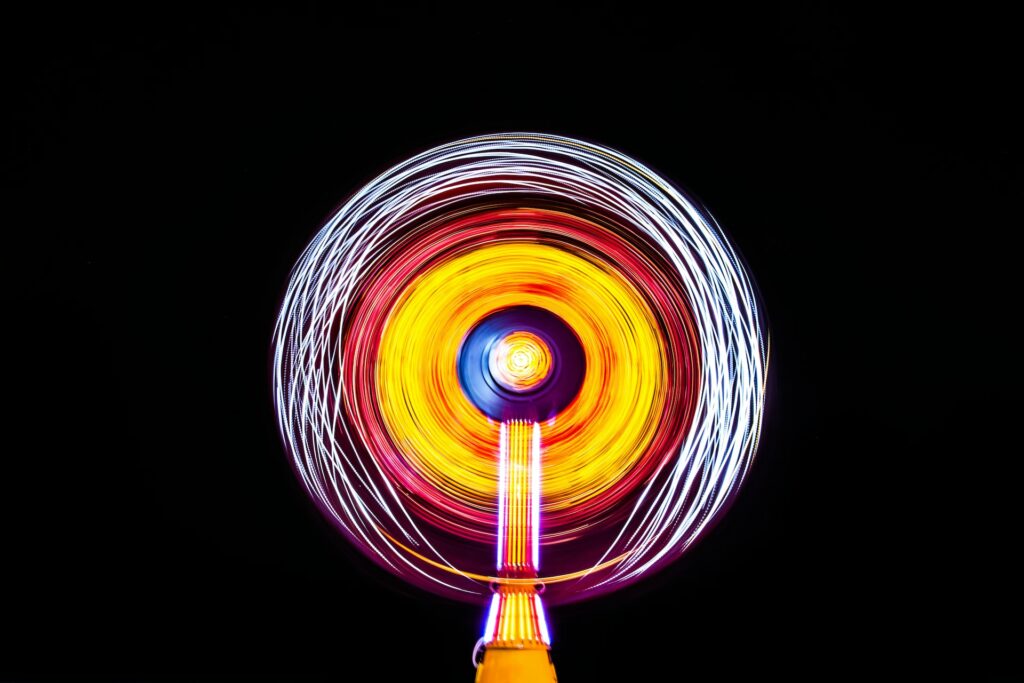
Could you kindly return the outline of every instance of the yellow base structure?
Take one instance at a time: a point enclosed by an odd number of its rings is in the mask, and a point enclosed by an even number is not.
[[[477,669],[475,683],[556,683],[557,677],[547,648],[496,648],[490,647],[485,650],[483,661]]]

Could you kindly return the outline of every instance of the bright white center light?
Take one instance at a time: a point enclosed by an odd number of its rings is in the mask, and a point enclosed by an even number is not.
[[[550,372],[552,361],[551,352],[544,340],[532,333],[525,331],[517,331],[509,334],[494,345],[489,361],[491,374],[497,382],[507,389],[518,392],[530,390],[543,381]]]

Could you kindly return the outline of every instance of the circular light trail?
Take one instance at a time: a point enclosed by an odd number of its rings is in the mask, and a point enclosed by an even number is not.
[[[456,364],[458,384],[468,400],[484,417],[499,421],[511,419],[547,420],[563,413],[581,391],[586,369],[585,351],[579,339],[567,322],[549,309],[536,305],[507,306],[494,311],[487,295],[478,298],[474,304],[483,304],[484,308],[469,307],[473,315],[482,317],[465,335],[459,347]],[[421,376],[413,372],[397,382],[385,383],[384,387],[416,386]],[[519,371],[509,365],[512,359],[510,344],[528,361]],[[431,315],[413,304],[402,308],[421,320],[430,320],[423,315]],[[392,429],[402,430],[402,416],[388,413]],[[501,258],[511,261],[519,259],[524,250],[519,247]],[[489,293],[486,282],[472,284],[470,291]],[[447,388],[440,389],[446,393],[454,392],[452,375],[446,374]],[[451,367],[444,354],[432,356],[441,361],[443,367]],[[430,297],[442,302],[447,301],[443,293],[431,293]],[[438,387],[424,387],[424,393],[438,393]],[[493,443],[482,446],[487,454],[493,449]],[[455,448],[454,444],[436,444],[441,448]],[[514,374],[518,372],[527,381],[519,381]],[[538,365],[535,370],[530,369],[530,359]],[[444,423],[447,416],[438,413],[438,419]],[[446,326],[453,331],[457,323]],[[479,432],[483,438],[490,438],[483,432]],[[425,418],[417,422],[425,425]],[[428,355],[434,352],[425,348]]]
[[[545,599],[557,603],[591,596],[635,580],[682,554],[723,511],[748,473],[760,432],[768,358],[767,334],[752,283],[733,248],[700,204],[633,159],[598,145],[550,135],[514,134],[468,138],[424,152],[386,171],[350,198],[315,237],[294,267],[274,334],[273,387],[280,429],[302,482],[323,512],[365,553],[391,572],[441,594],[479,601],[500,578],[493,572],[498,510],[500,433],[505,419],[540,421],[540,536]]]
[[[498,342],[491,351],[489,365],[490,372],[503,387],[512,391],[523,392],[533,389],[547,378],[551,364],[551,353],[543,339],[537,335],[525,330],[518,330],[509,334]]]

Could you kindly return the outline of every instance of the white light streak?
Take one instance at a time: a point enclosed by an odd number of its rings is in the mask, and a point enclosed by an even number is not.
[[[378,464],[369,456],[363,432],[344,417],[353,387],[344,385],[340,336],[335,333],[350,312],[357,289],[395,240],[418,221],[472,199],[486,202],[495,196],[549,197],[632,225],[670,261],[689,299],[698,336],[701,375],[693,422],[676,456],[643,488],[619,533],[595,563],[625,554],[623,561],[569,585],[549,586],[549,599],[563,602],[629,582],[682,554],[724,508],[747,475],[760,435],[769,352],[767,336],[753,285],[718,225],[700,204],[633,159],[598,145],[556,136],[520,133],[470,138],[431,149],[386,171],[353,195],[310,243],[292,272],[275,329],[273,355],[273,394],[281,433],[303,485],[325,513],[364,551],[390,570],[455,597],[486,596],[487,586],[469,578],[434,546]],[[453,571],[442,571],[406,553],[393,538]],[[498,534],[504,528],[504,504],[498,503]],[[532,553],[536,564],[543,538],[534,538]]]

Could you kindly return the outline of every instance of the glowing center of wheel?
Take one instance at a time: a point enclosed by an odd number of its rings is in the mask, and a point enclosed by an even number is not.
[[[519,392],[528,391],[538,386],[549,375],[552,364],[552,354],[546,343],[538,336],[526,331],[517,331],[509,334],[495,344],[490,355],[490,371],[495,380],[506,389]]]

